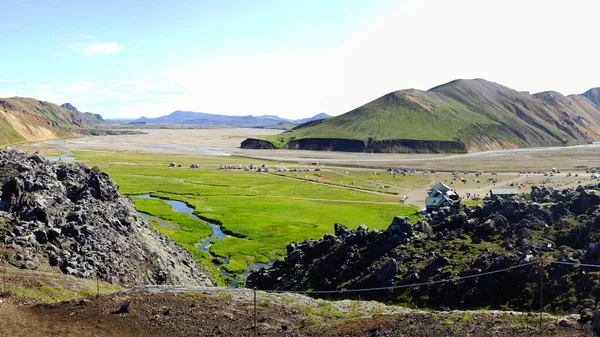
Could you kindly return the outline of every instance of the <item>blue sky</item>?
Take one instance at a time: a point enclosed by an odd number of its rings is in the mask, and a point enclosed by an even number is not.
[[[19,96],[33,97],[57,103],[70,102],[82,110],[95,112],[109,118],[165,115],[175,110],[188,110],[235,115],[272,114],[298,119],[322,112],[333,114],[343,113],[391,91],[412,87],[424,90],[456,78],[482,77],[520,90],[537,91],[553,89],[568,94],[582,92],[600,84],[600,74],[594,65],[599,52],[596,42],[598,5],[592,0],[554,1],[529,0],[526,4],[515,0],[497,1],[458,0],[334,1],[64,1],[0,0],[0,97]]]

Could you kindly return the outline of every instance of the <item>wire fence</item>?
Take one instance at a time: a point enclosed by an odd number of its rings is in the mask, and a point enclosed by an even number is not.
[[[511,271],[536,265],[540,268],[540,276],[539,293],[540,297],[539,322],[541,331],[543,318],[543,306],[544,274],[542,270],[552,264],[571,266],[575,268],[593,268],[600,269],[600,265],[566,261],[546,260],[540,259],[505,268],[469,275],[438,280],[390,286],[352,289],[320,290],[260,290],[261,292],[275,294],[292,294],[313,295],[327,294],[364,293],[395,290],[395,289],[425,287],[446,283],[457,283],[465,280],[506,273]],[[75,277],[63,274],[23,269],[4,267],[0,266],[2,281],[1,294],[8,294],[17,287],[25,285],[27,282],[35,284],[36,280],[58,279],[63,283],[67,281],[77,283],[86,281]],[[196,290],[205,292],[216,291],[224,291],[253,293],[253,309],[254,333],[257,334],[257,289],[241,288],[197,287],[181,285],[138,285],[122,291],[127,292],[133,292],[148,289],[161,288],[174,290]],[[102,304],[100,298],[100,279],[88,280],[86,284],[90,288],[90,282],[95,283],[95,292],[99,312],[102,313]]]

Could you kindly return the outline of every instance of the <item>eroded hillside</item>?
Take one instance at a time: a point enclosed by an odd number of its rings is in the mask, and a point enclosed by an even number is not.
[[[392,92],[342,115],[301,125],[289,131],[259,140],[248,140],[242,143],[242,148],[271,148],[368,152],[407,153],[431,153],[472,152],[489,150],[574,145],[600,140],[600,108],[597,102],[597,90],[593,89],[584,94],[565,96],[556,92],[546,92],[532,95],[526,92],[520,92],[498,84],[481,79],[453,81],[426,91],[411,89]]]
[[[93,126],[102,120],[97,115],[80,113],[76,109],[72,110],[48,102],[36,100],[31,98],[14,97],[0,99],[0,145],[28,141],[37,141],[53,139],[63,137],[78,136],[80,128],[88,128]]]

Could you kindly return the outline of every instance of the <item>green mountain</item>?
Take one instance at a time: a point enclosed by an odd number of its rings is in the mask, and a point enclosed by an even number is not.
[[[38,141],[80,135],[79,131],[84,128],[88,128],[102,122],[102,117],[95,114],[78,112],[76,108],[69,104],[69,108],[64,108],[55,104],[30,98],[14,97],[0,99],[0,145],[28,141]]]
[[[555,92],[545,92],[533,95],[508,88],[499,84],[481,79],[457,80],[424,91],[411,89],[392,92],[340,116],[309,122],[281,134],[260,139],[247,139],[242,144],[242,148],[277,148],[369,152],[414,153],[453,152],[466,152],[513,148],[583,144],[600,139],[600,107],[584,95],[565,96]]]

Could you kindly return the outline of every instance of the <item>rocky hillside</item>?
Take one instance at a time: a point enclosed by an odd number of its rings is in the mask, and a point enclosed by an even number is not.
[[[80,135],[79,130],[83,128],[90,128],[103,121],[99,115],[88,113],[81,113],[76,108],[69,104],[65,108],[48,102],[36,100],[32,98],[13,97],[0,99],[0,145],[26,141],[35,141],[53,139],[61,137],[77,136]]]
[[[100,114],[96,114],[89,112],[82,112],[80,111],[74,106],[70,103],[65,103],[60,106],[63,108],[72,111],[78,114],[82,115],[82,117],[92,123],[102,122],[104,121],[101,115]]]
[[[38,154],[29,155],[23,152],[12,150],[0,151],[0,183],[2,187],[0,210],[0,258],[13,265],[21,268],[47,270],[57,269],[67,274],[89,278],[99,277],[104,280],[127,285],[140,284],[165,284],[212,285],[189,253],[151,227],[143,218],[137,215],[134,204],[130,199],[119,196],[116,186],[105,172],[78,163],[48,162]]]
[[[436,213],[415,224],[411,224],[408,218],[395,218],[389,228],[383,231],[369,230],[363,225],[355,231],[335,223],[335,235],[326,235],[322,240],[309,240],[288,245],[285,259],[274,264],[272,268],[255,272],[248,277],[248,286],[263,289],[292,290],[329,290],[389,287],[458,278],[538,262],[543,256],[547,264],[544,269],[545,274],[544,303],[546,309],[569,311],[578,308],[594,308],[600,293],[600,269],[579,267],[547,262],[558,261],[573,263],[600,264],[600,185],[594,185],[568,190],[551,190],[533,187],[530,200],[519,198],[491,201],[482,206],[464,208],[456,213],[450,213],[449,209]],[[350,296],[409,304],[421,307],[480,308],[484,307],[532,310],[539,307],[539,292],[540,271],[535,263],[496,274],[425,286],[335,295]]]
[[[470,152],[501,149],[573,145],[600,140],[600,109],[597,90],[593,89],[584,94],[565,96],[556,92],[546,92],[532,95],[526,92],[519,92],[499,84],[481,79],[453,81],[425,91],[411,89],[392,92],[340,116],[307,123],[278,135],[242,143],[242,148],[269,148],[400,153]]]
[[[600,107],[600,88],[592,88],[581,95],[588,99],[597,106]]]

